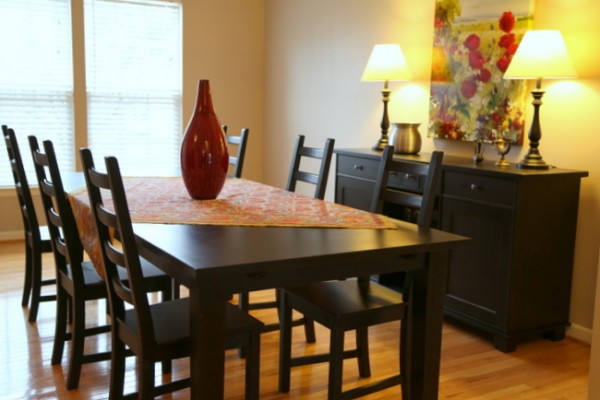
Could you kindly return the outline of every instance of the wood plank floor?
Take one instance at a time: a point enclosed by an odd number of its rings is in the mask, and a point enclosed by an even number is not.
[[[515,353],[505,354],[494,349],[489,336],[478,333],[450,321],[445,322],[443,335],[440,387],[439,399],[458,400],[490,399],[533,400],[587,400],[590,346],[568,338],[558,342],[536,339],[521,344]],[[22,242],[0,242],[0,388],[0,399],[107,399],[109,362],[84,365],[79,390],[67,391],[64,385],[68,352],[66,352],[62,365],[50,366],[54,324],[54,303],[42,303],[38,323],[27,323],[27,309],[20,306],[24,257]],[[263,334],[261,357],[261,399],[326,399],[327,371],[325,365],[300,367],[292,371],[292,392],[283,395],[277,391],[278,333]],[[375,377],[393,373],[397,364],[398,325],[386,324],[372,329],[372,367]],[[228,351],[226,361],[226,399],[243,399],[243,363],[234,351]],[[312,353],[325,349],[329,338],[326,330],[318,329],[317,345],[305,346],[301,329],[295,335],[294,353]],[[367,381],[357,378],[357,369],[352,359],[345,364],[345,385],[349,387]],[[105,320],[103,304],[97,304],[89,313],[89,325]],[[392,388],[368,399],[400,399],[400,389]],[[128,363],[127,390],[135,389],[134,360]],[[87,343],[88,348],[107,349],[109,345],[107,336]],[[182,360],[175,365],[175,377],[188,374],[187,360]],[[54,275],[51,256],[44,259],[48,277]],[[182,391],[165,399],[189,399],[189,391]],[[269,310],[256,315],[266,320],[272,320],[274,316]],[[259,297],[269,296],[271,292],[260,292]]]

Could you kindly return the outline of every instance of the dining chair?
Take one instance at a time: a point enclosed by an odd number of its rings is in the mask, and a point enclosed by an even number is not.
[[[305,146],[305,135],[298,135],[295,142],[290,169],[286,186],[286,191],[295,192],[298,182],[303,182],[315,185],[314,198],[324,199],[330,167],[334,149],[335,139],[330,138],[326,139],[324,147],[320,148]],[[280,299],[279,292],[276,288],[275,300],[271,301],[254,302],[250,302],[249,292],[238,293],[238,299],[239,307],[244,310],[269,309],[279,309]],[[316,340],[313,322],[304,317],[293,320],[294,326],[304,325],[306,341],[313,344]],[[312,172],[300,162],[305,158],[314,159],[320,161],[318,172]],[[275,331],[280,329],[279,321],[274,323],[269,323],[265,325],[265,332]]]
[[[56,268],[57,284],[56,326],[51,361],[52,365],[61,364],[65,344],[70,341],[69,363],[66,386],[69,391],[78,388],[83,364],[110,359],[110,352],[85,352],[85,338],[91,336],[109,332],[111,328],[109,323],[86,328],[86,305],[88,301],[107,299],[106,284],[90,261],[84,261],[84,253],[74,215],[66,195],[53,145],[49,140],[43,142],[44,150],[42,151],[35,136],[28,136],[37,178],[49,228]],[[171,298],[171,279],[160,270],[144,260],[143,272],[145,284],[148,292],[160,292],[163,298]],[[122,268],[119,272],[122,279],[127,279],[126,271]]]
[[[18,144],[14,130],[2,124],[2,129],[17,193],[24,228],[26,261],[25,265],[24,284],[21,304],[24,308],[30,304],[28,319],[31,323],[36,321],[40,302],[55,301],[56,294],[42,294],[42,287],[56,284],[56,279],[43,279],[43,271],[42,254],[52,252],[51,242],[48,230],[45,226],[40,226],[38,220]]]
[[[281,310],[279,390],[287,393],[290,389],[291,367],[324,362],[329,362],[328,400],[357,398],[398,385],[403,386],[411,372],[406,367],[411,355],[411,340],[408,327],[411,322],[411,279],[410,274],[405,281],[402,293],[379,284],[366,277],[337,281],[320,282],[281,289]],[[377,177],[370,208],[371,212],[380,213],[385,203],[391,203],[418,210],[417,225],[424,230],[429,229],[434,209],[434,203],[441,173],[442,152],[433,152],[430,163],[419,163],[393,159],[393,146],[385,146]],[[347,358],[357,358],[360,377],[371,377],[369,353],[368,326],[400,320],[401,327],[400,348],[400,373],[349,390],[343,391],[343,361]],[[328,353],[292,357],[292,310],[300,312],[330,330],[330,348]],[[417,176],[425,182],[422,193],[414,193],[388,187],[389,174],[403,174]],[[345,351],[344,344],[345,332],[353,330],[356,335],[356,348]],[[417,257],[400,261],[409,263],[418,261]]]
[[[110,374],[110,399],[119,399],[123,397],[125,368],[125,351],[128,347],[137,357],[138,399],[152,399],[156,396],[190,386],[190,378],[185,378],[155,386],[154,364],[190,356],[190,309],[189,298],[169,300],[153,304],[148,303],[140,262],[140,257],[134,233],[122,179],[117,159],[113,157],[105,157],[106,173],[96,171],[91,151],[85,148],[80,151],[92,212],[94,216],[106,274],[112,324],[112,356]],[[259,399],[259,378],[260,336],[263,326],[261,322],[228,302],[226,320],[226,348],[244,348],[246,356],[245,394],[247,399]],[[104,207],[102,189],[110,191],[114,211]],[[117,272],[118,267],[126,268],[129,280],[123,281]],[[117,232],[121,245],[116,247],[111,239],[110,231]]]
[[[235,156],[229,155],[229,163],[233,168],[233,172],[230,177],[237,178],[241,178],[245,156],[246,148],[249,135],[249,128],[242,128],[239,136],[229,135],[228,132],[228,126],[223,124],[222,128],[225,134],[227,143],[231,145],[237,146],[237,151]]]

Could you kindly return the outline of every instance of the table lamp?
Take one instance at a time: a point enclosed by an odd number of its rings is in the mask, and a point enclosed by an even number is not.
[[[362,76],[361,81],[384,81],[384,89],[382,90],[383,110],[383,115],[381,123],[381,136],[377,143],[373,146],[373,150],[381,151],[388,143],[388,137],[389,121],[387,107],[390,98],[389,81],[405,81],[411,79],[411,74],[406,63],[405,58],[399,45],[397,44],[378,44],[374,46]]]
[[[522,169],[548,169],[549,165],[544,162],[538,148],[541,137],[541,130],[539,118],[539,110],[542,103],[541,99],[544,93],[541,89],[541,79],[550,79],[571,78],[577,76],[568,54],[562,36],[558,30],[533,30],[525,33],[511,62],[504,75],[504,79],[536,79],[536,88],[531,91],[533,97],[534,115],[528,135],[530,150],[516,166]]]

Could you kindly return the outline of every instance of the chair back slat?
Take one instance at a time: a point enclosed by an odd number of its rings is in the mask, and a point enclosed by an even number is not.
[[[330,138],[326,140],[324,148],[317,148],[304,146],[305,139],[305,135],[298,135],[295,144],[292,159],[286,190],[293,192],[296,190],[297,182],[304,182],[316,185],[315,186],[314,198],[324,199],[333,151],[335,140]],[[318,173],[302,170],[300,169],[302,157],[306,157],[321,160],[321,162]]]
[[[31,243],[32,240],[37,242],[41,241],[41,237],[39,224],[26,174],[24,168],[22,158],[17,140],[16,135],[13,129],[9,128],[5,125],[2,125],[2,130],[7,150],[12,172],[22,217],[26,239]]]
[[[66,197],[56,156],[52,141],[43,141],[44,150],[42,151],[35,136],[29,136],[29,143],[43,205],[54,252],[54,256],[57,269],[72,277],[77,286],[82,288],[84,279],[80,263],[83,259],[83,247],[80,241],[76,223],[69,203]]]
[[[386,202],[410,208],[419,212],[416,223],[423,228],[430,228],[433,217],[435,201],[440,180],[443,152],[433,151],[430,163],[422,163],[401,159],[393,159],[394,150],[393,146],[385,146],[377,177],[370,208],[371,212],[381,213]],[[409,176],[416,176],[424,182],[422,193],[414,192],[388,186],[390,174],[405,174]]]
[[[245,157],[246,150],[249,134],[249,128],[242,128],[239,136],[228,135],[227,133],[228,129],[227,125],[223,125],[222,128],[225,134],[227,143],[231,145],[237,146],[237,151],[235,156],[229,154],[229,163],[233,168],[233,172],[231,177],[236,178],[241,178]]]
[[[141,335],[141,340],[149,345],[154,343],[155,339],[148,299],[146,293],[140,258],[138,252],[123,183],[117,159],[113,157],[105,157],[106,173],[100,172],[95,167],[91,151],[85,147],[80,152],[92,212],[94,216],[97,235],[100,245],[108,285],[109,299],[112,311],[116,312],[115,316],[121,318],[125,309],[125,303],[132,304],[139,328],[146,329],[145,335]],[[101,188],[110,191],[114,212],[105,207]],[[127,269],[127,281],[121,280],[118,273],[118,266]],[[120,248],[113,243],[111,232],[118,232]]]

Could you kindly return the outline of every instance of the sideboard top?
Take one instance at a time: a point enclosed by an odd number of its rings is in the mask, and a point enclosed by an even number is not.
[[[572,174],[581,177],[586,177],[589,175],[587,171],[574,170],[552,167],[546,170],[524,169],[519,169],[514,162],[506,167],[500,167],[495,165],[495,160],[486,160],[476,165],[471,158],[450,155],[444,154],[443,161],[443,168],[446,170],[459,170],[464,171],[469,170],[476,171],[490,175],[517,175],[522,177],[533,176],[561,174]],[[337,155],[358,156],[365,158],[376,159],[381,159],[382,152],[363,148],[340,148],[333,150]],[[428,163],[431,157],[431,153],[420,153],[418,154],[395,154],[393,158],[400,159],[404,159],[410,161]]]

